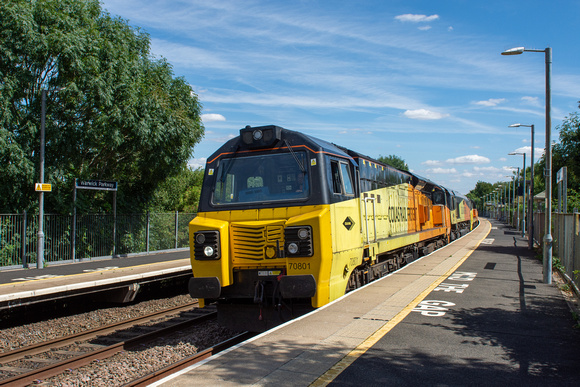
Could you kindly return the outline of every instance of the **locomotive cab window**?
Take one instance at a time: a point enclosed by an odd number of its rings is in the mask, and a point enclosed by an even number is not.
[[[305,152],[295,152],[294,154],[284,153],[239,157],[221,160],[216,172],[212,200],[213,205],[240,204],[257,202],[264,203],[282,200],[303,200],[308,198],[310,193],[308,167],[307,160]]]
[[[348,163],[340,162],[335,160],[331,160],[331,172],[333,193],[338,194],[350,195],[354,195],[354,187],[350,170]]]

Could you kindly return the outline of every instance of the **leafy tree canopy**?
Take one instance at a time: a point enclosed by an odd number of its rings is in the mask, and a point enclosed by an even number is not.
[[[559,142],[554,145],[552,149],[552,196],[554,209],[557,201],[557,193],[556,174],[562,167],[567,166],[568,207],[568,211],[572,211],[575,208],[579,208],[580,199],[578,199],[580,190],[580,117],[578,112],[573,112],[568,115],[559,126],[555,128],[559,133]],[[545,188],[545,183],[543,175],[545,168],[546,162],[544,154],[535,167],[535,193],[542,192]]]
[[[383,163],[405,171],[409,171],[409,167],[408,166],[403,159],[395,155],[390,155],[388,156],[379,156],[378,161],[382,162]]]
[[[562,123],[556,128],[559,132],[560,141],[553,148],[553,172],[554,174],[565,165],[567,167],[568,183],[568,187],[572,188],[576,190],[580,190],[580,117],[578,112],[573,112],[566,117]]]
[[[204,175],[204,170],[200,168],[195,170],[191,169],[185,165],[178,175],[172,176],[167,179],[159,186],[154,195],[151,202],[150,210],[160,212],[171,212],[175,211],[186,212],[197,212],[202,183]]]
[[[474,189],[470,191],[467,195],[470,199],[475,200],[484,196],[488,194],[494,190],[496,188],[491,183],[480,181],[478,181]]]
[[[42,89],[46,90],[46,140],[45,181],[53,184],[53,192],[45,195],[48,212],[70,212],[74,178],[119,181],[119,209],[127,211],[140,209],[149,202],[157,186],[167,178],[181,172],[192,154],[194,145],[202,139],[204,129],[200,119],[201,106],[190,85],[182,77],[174,77],[171,65],[166,60],[151,58],[149,35],[129,26],[127,22],[102,11],[98,0],[4,0],[0,9],[0,212],[13,212],[36,207],[34,184],[39,178],[39,144]]]

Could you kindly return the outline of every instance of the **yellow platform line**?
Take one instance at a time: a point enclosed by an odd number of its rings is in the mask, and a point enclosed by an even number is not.
[[[490,226],[485,234],[477,243],[474,249],[471,250],[450,269],[436,280],[393,318],[386,323],[363,342],[349,353],[326,372],[313,382],[309,386],[316,387],[326,386],[330,383],[356,360],[365,353],[392,329],[406,317],[423,299],[437,287],[459,267],[473,252],[487,236],[491,230]]]

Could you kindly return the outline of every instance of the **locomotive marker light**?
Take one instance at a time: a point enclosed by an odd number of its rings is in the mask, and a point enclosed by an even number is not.
[[[534,132],[535,134],[534,124],[528,125],[518,123],[507,126],[510,127],[531,127],[531,158],[530,162],[531,166],[531,172],[530,193],[529,198],[530,202],[529,209],[528,208],[529,214],[528,218],[529,220],[528,225],[530,230],[529,231],[528,249],[533,249],[534,228],[533,215],[534,193],[534,148],[535,144],[534,139]]]
[[[552,171],[551,129],[551,96],[552,48],[548,47],[543,50],[533,49],[526,49],[523,47],[516,47],[505,51],[500,54],[505,55],[518,55],[524,52],[545,52],[545,146],[546,158],[545,181],[545,231],[543,247],[543,283],[552,284],[552,251],[551,216],[552,206],[551,202],[552,196],[552,183],[551,179]]]

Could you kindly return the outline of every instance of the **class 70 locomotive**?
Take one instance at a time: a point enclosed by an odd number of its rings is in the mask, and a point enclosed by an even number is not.
[[[469,199],[417,175],[399,170],[356,152],[304,134],[275,126],[247,127],[221,147],[207,160],[197,216],[189,223],[192,275],[188,286],[190,295],[199,300],[201,306],[217,302],[219,322],[230,328],[261,331],[337,299],[346,293],[385,275],[451,241],[472,229],[477,222],[477,214]]]

